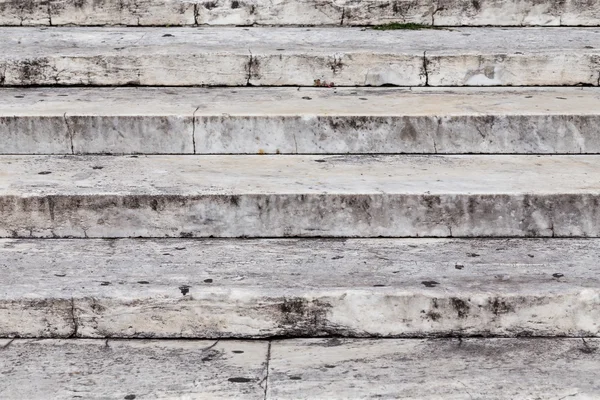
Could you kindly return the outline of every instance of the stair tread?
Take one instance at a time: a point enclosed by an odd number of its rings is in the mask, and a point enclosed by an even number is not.
[[[181,156],[0,156],[0,163],[6,166],[0,176],[0,236],[5,237],[241,237],[322,236],[332,237],[403,236],[599,236],[600,229],[595,222],[599,213],[600,179],[597,156],[355,156],[247,156],[241,155]]]
[[[596,88],[504,88],[302,88],[108,88],[0,88],[0,136],[7,139],[0,142],[0,154],[86,154],[130,154],[134,153],[233,154],[281,153],[285,154],[404,153],[600,153],[600,141],[596,129],[600,115],[600,91]]]
[[[103,28],[0,28],[0,67],[5,85],[127,85],[160,86],[213,85],[313,86],[316,79],[340,86],[374,86],[387,85],[410,86],[429,85],[433,86],[566,85],[598,85],[598,75],[595,61],[599,53],[599,28],[460,28],[412,31],[408,30],[382,31],[351,28],[322,28]]]
[[[597,382],[599,353],[596,349],[600,343],[596,340],[581,340],[491,339],[433,340],[427,341],[405,340],[340,341],[333,340],[292,340],[273,343],[269,368],[269,382],[267,398],[286,399],[301,399],[393,398],[414,399],[433,398],[456,399],[486,399],[565,398],[581,399],[594,398],[600,396],[600,387]]]
[[[202,239],[49,240],[5,239],[0,241],[0,268],[3,278],[0,288],[0,336],[41,337],[178,337],[258,337],[287,335],[310,336],[327,334],[351,336],[437,336],[451,334],[513,336],[517,335],[562,336],[598,335],[600,312],[596,306],[600,284],[595,268],[600,239],[364,239],[330,240],[323,239],[233,240]]]
[[[46,399],[50,396],[57,400],[78,398],[99,399],[192,398],[226,399],[231,398],[264,399],[263,381],[266,377],[267,342],[229,341],[123,341],[116,340],[15,340],[5,348],[1,349],[0,366],[3,370],[3,398],[12,400],[23,399]]]
[[[164,398],[185,397],[280,399],[354,399],[372,397],[418,399],[439,397],[457,399],[481,398],[494,399],[542,397],[585,399],[600,396],[597,380],[597,366],[600,359],[597,339],[558,339],[496,339],[382,340],[311,339],[243,342],[239,341],[161,341],[79,340],[15,340],[2,350],[0,365],[5,364],[3,396],[9,399],[45,399],[50,392],[56,400],[71,399],[74,394],[90,399],[123,398],[128,399],[152,397]]]

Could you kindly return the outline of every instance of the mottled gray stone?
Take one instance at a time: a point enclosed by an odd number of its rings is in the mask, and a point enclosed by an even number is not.
[[[327,89],[305,88],[299,91],[295,88],[177,88],[6,88],[0,90],[0,138],[0,154],[117,154],[148,153],[254,154],[435,153],[441,154],[464,153],[534,153],[541,154],[564,153],[599,153],[600,93],[597,88],[337,88]]]
[[[598,381],[598,366],[600,362],[600,341],[575,339],[516,339],[410,340],[290,340],[274,342],[271,349],[267,398],[278,399],[359,399],[373,398],[396,399],[444,399],[463,400],[486,399],[493,400],[516,399],[571,399],[586,400],[600,397],[600,385]]]
[[[598,237],[600,233],[599,180],[597,156],[252,156],[146,156],[142,157],[62,156],[1,156],[0,163],[4,166],[0,178],[0,237],[280,237],[284,236],[367,237],[481,237]]]
[[[20,240],[0,240],[0,336],[38,337],[203,338],[340,335],[354,337],[424,337],[449,335],[542,336],[597,336],[600,332],[600,284],[595,267],[600,246],[599,240],[535,239],[490,240],[388,239],[326,240],[320,239],[243,240],[142,240]]]
[[[7,347],[0,350],[0,368],[3,378],[0,384],[0,391],[3,399],[12,400],[23,399],[40,400],[51,399],[64,400],[77,398],[94,399],[225,399],[238,398],[263,400],[266,372],[268,343],[236,341],[225,342],[203,341],[130,341],[108,340],[15,340]]]
[[[201,85],[234,86],[313,86],[316,80],[342,86],[377,86],[386,85],[409,86],[527,86],[598,85],[599,73],[598,65],[600,32],[597,28],[531,28],[527,29],[469,28],[412,31],[408,30],[380,31],[365,29],[347,28],[341,36],[339,28],[299,29],[295,28],[56,28],[48,31],[37,28],[0,28],[0,81],[7,85],[110,85],[175,86]]]

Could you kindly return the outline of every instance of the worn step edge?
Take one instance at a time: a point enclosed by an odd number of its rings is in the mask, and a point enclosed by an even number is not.
[[[600,332],[600,293],[596,262],[600,240],[481,240],[389,240],[287,240],[1,240],[0,245],[0,268],[4,277],[0,292],[0,337],[163,338],[240,338],[338,336],[359,337],[512,336],[597,336]]]
[[[0,154],[260,154],[433,153],[442,154],[465,153],[536,153],[541,154],[564,153],[600,153],[600,138],[596,133],[600,122],[600,91],[596,88],[415,88],[411,89],[393,88],[362,89],[358,88],[305,89],[283,88],[204,89],[200,88],[48,88],[6,89],[0,89]]]
[[[0,83],[9,86],[53,85],[152,86],[309,86],[315,85],[358,86],[556,86],[599,86],[600,28],[460,28],[415,31],[405,30],[382,31],[348,28],[341,33],[340,28],[91,28],[53,28],[49,30],[36,28],[0,28]]]
[[[227,399],[238,398],[264,400],[264,383],[267,373],[268,343],[255,341],[145,341],[99,340],[14,340],[8,347],[0,348],[0,367],[3,371],[2,398],[8,400],[30,399],[35,400],[53,399],[66,400],[75,398],[96,399],[139,399],[151,397],[160,399],[193,398]]]
[[[583,400],[600,398],[600,390],[597,377],[600,360],[599,341],[591,339],[478,339],[444,340],[290,340],[273,342],[270,354],[267,399],[328,399],[397,398],[416,400],[425,399],[485,399],[494,400],[517,399],[574,399]]]
[[[0,5],[0,25],[28,26],[37,25],[57,26],[64,25],[88,26],[93,25],[168,25],[173,26],[200,25],[366,25],[391,23],[411,23],[441,26],[473,25],[546,26],[595,26],[600,25],[600,6],[593,2],[580,3],[576,1],[556,2],[552,1],[482,0],[467,3],[459,0],[419,1],[400,0],[392,3],[376,0],[323,2],[318,0],[304,1],[290,0],[268,1],[263,0],[247,1],[217,1],[111,0],[100,2],[64,0],[35,0],[29,1],[1,0]]]
[[[587,155],[569,156],[300,156],[296,155],[276,156],[178,156],[0,156],[0,237],[78,238],[130,237],[480,237],[600,237],[600,190],[599,157]]]

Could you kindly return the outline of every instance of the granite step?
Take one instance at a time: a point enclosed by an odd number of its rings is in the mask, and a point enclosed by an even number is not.
[[[481,154],[600,154],[600,136],[596,133],[600,122],[600,90],[595,88],[320,88],[249,88],[0,88],[0,154],[347,154],[399,154],[403,153],[434,154],[476,153]]]
[[[7,86],[51,85],[156,86],[374,86],[599,86],[600,28],[466,28],[382,31],[356,28],[248,28],[32,28],[14,27],[0,29],[0,84]]]
[[[73,240],[5,239],[0,241],[0,337],[65,338],[244,338],[342,336],[350,337],[529,336],[597,337],[600,333],[600,280],[597,269],[600,241],[596,239],[347,239],[163,239]]]
[[[440,26],[479,26],[483,25],[532,26],[600,26],[600,4],[591,1],[515,0],[481,0],[469,2],[461,0],[399,0],[391,2],[376,0],[338,0],[334,2],[326,2],[319,0],[279,0],[275,1],[259,0],[246,1],[226,0],[107,0],[100,1],[81,0],[0,0],[0,25],[25,26],[44,25],[48,26],[71,25],[81,26],[110,25],[150,26],[155,25],[179,26],[198,25],[328,25],[346,26],[397,23],[411,23]]]
[[[591,155],[531,156],[526,155],[388,156],[215,155],[211,156],[25,156],[0,156],[0,237],[75,238],[158,237],[529,237],[600,237],[600,157]]]
[[[2,394],[5,400],[45,400],[50,396],[56,400],[87,399],[228,399],[233,398],[256,399],[363,399],[367,398],[438,399],[557,399],[566,398],[579,400],[599,398],[598,367],[600,360],[599,341],[592,339],[440,339],[436,340],[394,339],[365,340],[313,339],[251,342],[229,341],[210,342],[204,341],[42,340],[15,340],[0,347],[0,367],[3,371]]]

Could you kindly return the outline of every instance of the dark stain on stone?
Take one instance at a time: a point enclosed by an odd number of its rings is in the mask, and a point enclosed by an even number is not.
[[[302,99],[307,100],[312,100],[312,98],[307,96],[303,97],[302,98]]]
[[[136,399],[136,395],[134,394],[131,394],[127,395],[123,398],[126,400],[132,400]]]
[[[219,7],[218,6],[217,2],[207,2],[202,5],[206,8],[206,9],[211,10],[217,7]]]
[[[103,169],[103,166],[93,166],[92,169],[96,170],[100,170]]]
[[[455,264],[455,269],[460,270],[462,270],[464,267],[464,265],[459,264]]]
[[[323,366],[326,368],[331,369],[337,367],[334,365],[327,364]]]
[[[193,237],[193,233],[189,232],[181,232],[180,235],[180,237],[185,238],[191,238]]]
[[[476,11],[480,11],[481,7],[480,1],[478,0],[472,0],[472,2],[471,2],[473,7]]]
[[[529,254],[528,255],[530,258],[534,258],[534,255],[533,254]]]
[[[213,283],[213,279],[209,278],[207,279],[205,279],[204,282],[207,283]]]
[[[101,282],[100,285],[103,286],[107,286],[111,285],[111,283],[107,281],[103,281],[105,282]]]
[[[232,377],[234,378],[229,378],[228,381],[236,383],[243,383],[252,382],[252,379],[241,377]]]
[[[47,175],[53,173],[50,171],[43,171],[38,173],[40,175]]]
[[[186,285],[183,285],[179,287],[179,289],[184,296],[188,294],[190,290],[190,286]]]
[[[490,301],[490,308],[494,315],[506,314],[514,311],[514,307],[512,306],[508,303],[504,301],[497,298],[496,298]]]
[[[470,257],[474,258],[476,257],[480,257],[480,254],[474,253],[467,253],[467,256]]]
[[[421,283],[425,286],[431,288],[431,287],[435,287],[440,284],[439,283],[435,281],[422,281]]]
[[[560,278],[564,277],[564,274],[560,273],[555,273],[551,275],[555,278]]]
[[[289,379],[292,380],[301,380],[303,379],[299,376],[290,376]]]
[[[455,309],[459,318],[466,318],[468,315],[470,308],[468,304],[464,300],[457,298],[451,298],[450,300],[453,308]]]
[[[240,5],[239,1],[235,0],[231,2],[231,9],[236,9],[240,7]]]
[[[426,316],[433,321],[438,321],[440,318],[441,320],[441,314],[437,312],[432,311],[428,311],[430,312],[426,313]]]
[[[139,281],[136,283],[141,284],[149,284],[149,281],[147,281],[141,280],[143,281]]]
[[[219,357],[222,353],[219,351],[215,350],[211,350],[208,354],[201,359],[204,362],[208,362],[213,360]]]
[[[344,258],[344,256],[338,255],[335,256],[330,259],[335,260],[336,260]]]
[[[236,354],[242,354],[245,352],[241,350],[233,350],[232,352]]]
[[[360,100],[362,100],[365,101],[369,99],[362,97],[360,98],[358,99]]]

